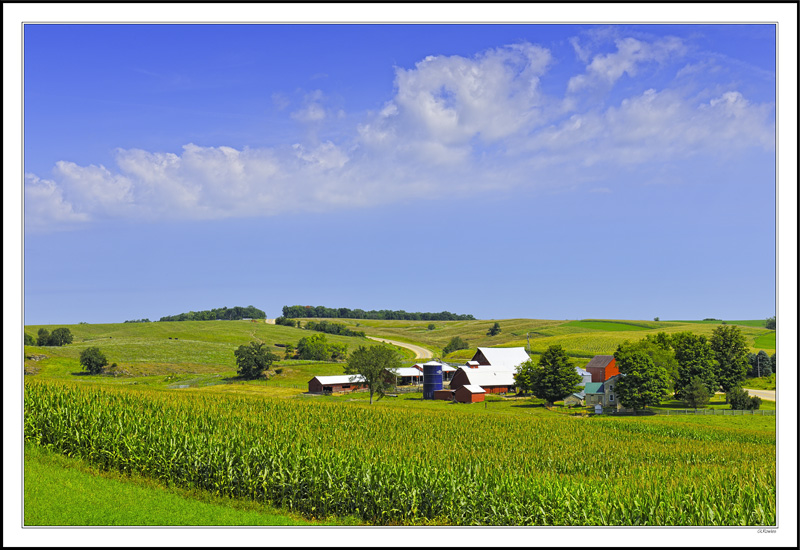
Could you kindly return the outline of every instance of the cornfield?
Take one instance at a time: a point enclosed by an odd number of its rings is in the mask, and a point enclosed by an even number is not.
[[[776,521],[775,494],[775,434],[743,429],[726,429],[635,419],[547,417],[476,414],[456,409],[408,411],[355,405],[253,397],[148,391],[25,381],[25,439],[67,455],[83,458],[106,469],[141,473],[174,485],[205,490],[217,495],[249,498],[317,517],[350,515],[378,525],[700,525],[709,526],[774,525]]]

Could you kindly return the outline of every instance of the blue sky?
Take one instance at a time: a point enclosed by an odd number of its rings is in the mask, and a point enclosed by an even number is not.
[[[24,29],[24,323],[119,322],[224,306],[255,305],[274,318],[283,305],[303,304],[353,308],[470,313],[479,318],[760,319],[775,314],[775,154],[776,63],[775,25],[330,25],[26,25]]]

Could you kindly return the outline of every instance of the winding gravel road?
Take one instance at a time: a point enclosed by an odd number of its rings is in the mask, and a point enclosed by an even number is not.
[[[401,347],[406,348],[412,351],[416,354],[416,359],[426,359],[433,358],[433,352],[425,348],[415,345],[402,342],[395,341],[383,338],[367,336],[371,340],[388,343],[394,345]]]

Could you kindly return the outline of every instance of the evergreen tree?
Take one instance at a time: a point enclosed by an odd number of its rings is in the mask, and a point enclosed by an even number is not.
[[[495,322],[493,326],[491,327],[487,333],[487,335],[491,336],[495,336],[501,332],[501,330],[500,326],[498,322]]]

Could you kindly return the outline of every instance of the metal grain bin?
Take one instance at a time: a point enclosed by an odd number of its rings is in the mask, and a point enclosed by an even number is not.
[[[423,399],[434,399],[434,392],[443,389],[442,372],[442,364],[433,361],[423,364]]]

